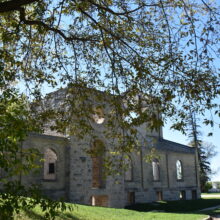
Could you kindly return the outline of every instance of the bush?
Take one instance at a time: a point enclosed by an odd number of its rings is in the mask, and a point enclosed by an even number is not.
[[[209,192],[210,189],[212,189],[212,183],[210,182],[206,182],[205,186],[204,187],[204,192]]]

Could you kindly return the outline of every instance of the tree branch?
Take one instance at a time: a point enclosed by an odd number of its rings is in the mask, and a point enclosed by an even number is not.
[[[10,0],[12,1],[7,1],[0,3],[0,13],[8,12],[13,11],[19,11],[21,7],[34,2],[39,2],[39,0]]]
[[[101,9],[110,13],[117,16],[123,15],[127,15],[129,14],[137,11],[144,7],[149,7],[158,6],[158,4],[144,4],[141,6],[129,11],[119,12],[117,12],[108,7],[105,7],[100,4],[97,3],[92,0],[88,0],[91,4],[95,6],[99,9]]]
[[[127,43],[126,44],[125,40],[123,40],[121,36],[117,35],[117,32],[116,34],[96,21],[93,17],[86,12],[87,11],[82,10],[82,8],[79,8],[82,14],[86,15],[89,19],[95,23],[100,29],[105,31],[105,32],[109,34],[115,39],[122,42],[123,44],[137,55],[139,56],[139,53]]]
[[[73,40],[86,42],[87,41],[96,41],[98,40],[93,38],[96,36],[81,37],[75,36],[72,35],[68,37],[62,31],[56,28],[52,27],[51,27],[45,23],[39,20],[27,20],[25,17],[25,10],[24,8],[20,8],[19,10],[20,14],[20,21],[24,23],[24,24],[31,25],[36,25],[41,26],[45,28],[45,30],[51,31],[59,35],[64,39],[67,41],[73,41]]]

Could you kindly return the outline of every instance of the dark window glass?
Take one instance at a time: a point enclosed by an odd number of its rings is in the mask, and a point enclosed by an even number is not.
[[[129,205],[135,204],[135,192],[128,192],[128,201]]]
[[[163,200],[163,195],[162,191],[157,191],[157,200],[159,201]]]
[[[53,163],[49,163],[49,174],[54,174],[55,172],[55,164]]]
[[[183,191],[180,191],[180,200],[185,200],[186,198],[186,193],[183,189]]]
[[[192,190],[192,198],[193,200],[197,199],[197,191],[196,190]]]

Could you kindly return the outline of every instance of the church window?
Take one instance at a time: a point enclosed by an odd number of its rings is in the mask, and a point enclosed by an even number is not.
[[[193,200],[197,199],[197,191],[195,190],[190,191],[192,192],[192,198]]]
[[[55,163],[49,163],[49,174],[54,174],[55,172]]]
[[[162,201],[163,199],[163,193],[164,192],[160,191],[155,192],[157,193],[157,201]]]
[[[130,205],[135,204],[135,192],[128,192],[128,196],[127,194],[128,198],[128,204]]]
[[[56,167],[57,157],[56,153],[52,150],[51,149],[47,149],[44,154],[44,179],[47,180],[55,180],[56,178]]]
[[[153,176],[153,180],[155,181],[159,181],[160,179],[160,170],[159,163],[158,159],[154,159],[152,162],[152,166]]]
[[[180,190],[180,200],[186,200],[186,191],[182,190],[181,192]]]
[[[132,176],[133,178],[132,172],[133,168],[132,170],[132,162],[131,158],[125,158],[125,181],[132,181]]]
[[[183,179],[183,175],[182,164],[180,160],[177,160],[176,163],[176,170],[177,180],[182,180]]]
[[[95,188],[101,188],[105,187],[104,171],[103,167],[104,163],[103,165],[104,146],[103,142],[102,142],[98,140],[93,143],[91,154],[92,160],[92,187]]]

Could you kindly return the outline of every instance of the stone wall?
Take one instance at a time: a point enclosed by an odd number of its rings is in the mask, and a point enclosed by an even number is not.
[[[111,151],[114,146],[117,146],[117,142],[105,137],[104,133],[108,132],[111,128],[107,125],[113,123],[117,128],[117,118],[108,116],[108,112],[114,112],[108,101],[112,96],[104,96],[105,93],[97,92],[102,98],[96,96],[97,91],[93,92],[87,101],[95,108],[97,108],[97,114],[93,111],[88,117],[87,123],[93,128],[89,135],[82,134],[82,139],[75,137],[69,127],[64,131],[68,133],[68,138],[63,134],[50,130],[50,125],[54,125],[54,120],[45,125],[45,133],[48,135],[31,134],[23,144],[24,147],[28,147],[37,148],[42,154],[42,158],[45,151],[49,148],[56,153],[57,158],[52,161],[56,161],[55,167],[56,173],[53,175],[46,173],[49,172],[42,167],[38,172],[23,178],[24,184],[41,183],[41,187],[44,193],[55,199],[62,197],[67,201],[75,203],[91,205],[97,205],[120,208],[133,203],[142,203],[156,201],[159,199],[172,200],[180,199],[180,195],[188,199],[195,197],[195,193],[199,197],[200,193],[197,187],[196,176],[195,153],[192,148],[172,142],[166,141],[162,139],[162,128],[158,131],[152,131],[148,129],[148,124],[144,123],[137,128],[138,132],[138,137],[141,147],[130,155],[132,162],[132,178],[129,182],[124,180],[124,175],[108,176],[105,180],[105,184],[95,187],[92,185],[93,171],[93,160],[86,152],[91,149],[94,141],[98,140],[102,142],[106,148]],[[56,109],[60,107],[69,114],[68,110],[69,106],[62,101],[66,98],[73,102],[75,101],[73,96],[67,93],[67,89],[62,89],[47,96],[39,109],[46,108]],[[146,162],[146,155],[149,155],[152,148],[156,148],[155,155],[159,161],[160,179],[157,181],[153,181],[152,166],[151,162]],[[176,163],[177,159],[181,161],[183,169],[183,179],[177,181],[176,168]],[[73,125],[76,115],[70,115]]]
[[[71,149],[70,153],[71,157],[70,176],[70,201],[82,204],[92,205],[92,197],[101,196],[108,196],[108,202],[104,203],[111,207],[123,207],[124,205],[123,200],[124,193],[123,177],[112,177],[108,176],[105,181],[105,186],[100,188],[96,187],[92,187],[92,159],[86,152],[86,150],[90,149],[94,140],[88,137],[83,140],[78,140],[77,138],[71,137],[70,139],[71,145]],[[108,148],[108,142],[103,141],[104,145]]]
[[[78,139],[72,135],[69,139],[45,135],[31,134],[23,144],[23,147],[27,148],[29,147],[36,148],[41,152],[43,157],[44,152],[48,149],[52,150],[57,154],[56,169],[56,179],[44,179],[43,162],[41,169],[31,175],[23,177],[24,184],[41,183],[41,187],[45,194],[56,199],[63,197],[67,201],[75,203],[91,205],[97,205],[120,208],[133,203],[143,203],[155,201],[159,199],[170,200],[178,200],[182,195],[186,199],[192,199],[195,195],[195,189],[198,197],[201,195],[197,187],[196,180],[195,155],[191,149],[183,148],[177,149],[169,148],[165,145],[161,147],[157,147],[156,141],[149,138],[141,149],[131,154],[132,168],[132,177],[131,181],[124,181],[124,174],[117,176],[108,176],[105,180],[105,187],[92,187],[92,175],[93,161],[90,155],[85,152],[91,148],[95,139],[89,136],[82,139]],[[150,151],[149,147],[155,146],[156,151],[154,152],[159,161],[160,178],[157,182],[153,180],[152,163],[146,160],[146,156]],[[177,159],[182,162],[183,179],[177,181],[176,164]],[[97,133],[96,138],[102,142],[106,148],[111,148],[111,142],[103,137],[101,133]]]
[[[56,167],[56,179],[51,179],[45,178],[44,173],[44,161],[38,162],[41,168],[37,170],[34,170],[32,174],[27,176],[22,176],[22,182],[27,185],[34,184],[40,184],[40,187],[45,194],[52,198],[56,199],[63,198],[68,201],[69,189],[69,159],[70,161],[68,150],[69,152],[69,144],[67,139],[59,137],[45,135],[35,134],[30,134],[29,136],[23,144],[23,148],[37,148],[42,155],[41,158],[42,160],[44,158],[44,154],[48,148],[55,152],[57,156]]]
[[[44,179],[45,172],[43,167],[44,163],[42,162],[42,168],[31,175],[23,177],[23,184],[41,183],[41,187],[45,194],[52,198],[56,199],[63,197],[67,201],[75,203],[91,205],[97,205],[120,208],[133,203],[142,203],[156,201],[159,199],[170,200],[177,200],[184,196],[184,199],[190,199],[201,196],[197,187],[195,163],[195,155],[193,150],[181,145],[174,148],[175,143],[169,141],[170,146],[165,142],[159,143],[164,145],[158,147],[157,143],[154,138],[149,137],[148,140],[142,142],[143,146],[138,150],[130,155],[132,163],[132,179],[126,182],[123,175],[115,176],[108,176],[105,181],[105,187],[92,187],[92,175],[93,161],[90,155],[85,152],[91,149],[95,135],[96,139],[102,141],[104,145],[107,149],[111,148],[111,141],[104,138],[101,131],[100,127],[100,133],[98,132],[92,137],[88,136],[83,139],[78,139],[73,136],[67,138],[35,134],[31,134],[23,144],[23,148],[37,148],[42,154],[42,158],[48,148],[55,152],[57,157],[56,166],[56,179]],[[146,160],[146,155],[149,155],[151,147],[155,147],[156,151],[154,152],[159,162],[160,177],[158,181],[153,181],[152,163]],[[183,177],[181,180],[177,180],[176,160],[181,160]]]
[[[178,152],[178,148],[174,151],[157,149],[155,155],[157,156],[159,163],[160,174],[160,178],[157,182],[153,180],[152,163],[145,160],[145,156],[151,152],[145,147],[142,148],[142,153],[138,152],[132,154],[133,172],[133,177],[132,181],[125,182],[125,188],[126,194],[133,192],[135,193],[135,203],[142,203],[156,201],[161,198],[165,200],[175,200],[182,199],[179,197],[184,195],[184,199],[192,199],[194,194],[196,189],[197,197],[200,197],[200,192],[197,186],[196,174],[195,163],[195,157],[194,153],[186,152]],[[183,179],[177,181],[177,174],[176,163],[177,159],[181,161],[183,170]],[[128,205],[130,204],[125,195],[125,204]]]

